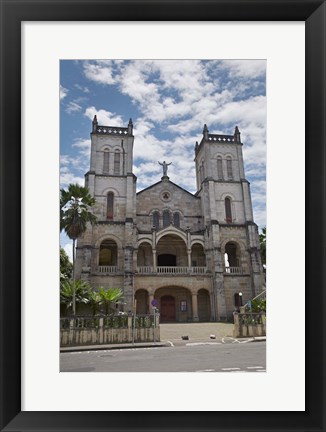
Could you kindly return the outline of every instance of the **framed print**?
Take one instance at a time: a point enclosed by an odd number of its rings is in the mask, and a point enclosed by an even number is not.
[[[1,357],[0,361],[1,385],[0,427],[2,431],[29,430],[185,431],[226,430],[325,430],[325,267],[324,263],[325,233],[325,1],[280,1],[173,1],[58,1],[16,2],[1,0],[1,252]],[[58,253],[59,129],[59,60],[118,59],[166,59],[267,58],[268,130],[268,219],[271,229],[270,242],[271,266],[268,272],[271,287],[267,347],[267,374],[144,374],[60,373],[58,351],[57,308],[53,306],[58,296]],[[175,307],[186,314],[192,311],[191,297],[180,298]],[[230,250],[229,269],[238,267],[237,255]],[[174,167],[163,161],[163,177]],[[229,220],[234,214],[234,207],[227,201]],[[209,101],[203,97],[203,110]],[[161,196],[168,203],[171,195]],[[239,308],[243,303],[241,298],[236,301]],[[229,174],[233,166],[225,164]],[[114,213],[113,204],[110,209],[110,219]],[[279,58],[276,64],[271,53]]]

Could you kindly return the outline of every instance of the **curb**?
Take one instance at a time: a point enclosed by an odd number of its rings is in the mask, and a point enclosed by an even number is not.
[[[132,349],[151,348],[166,347],[170,347],[170,344],[166,343],[159,342],[153,343],[148,343],[122,344],[108,345],[104,345],[78,346],[60,347],[60,353],[71,352],[89,351],[110,350],[127,349],[134,348]]]
[[[265,341],[266,343],[266,336],[264,337],[255,337],[253,338],[253,342],[263,342]]]

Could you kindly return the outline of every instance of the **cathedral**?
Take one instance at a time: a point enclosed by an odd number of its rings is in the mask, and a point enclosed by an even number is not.
[[[99,125],[95,115],[92,123],[90,169],[85,175],[85,185],[96,200],[93,210],[98,222],[89,228],[78,240],[76,254],[76,278],[87,280],[93,288],[121,288],[124,293],[124,312],[135,311],[139,314],[153,313],[153,305],[158,308],[161,322],[225,321],[231,319],[234,311],[265,289],[264,275],[260,256],[258,228],[254,221],[249,183],[245,178],[241,137],[237,126],[232,135],[210,134],[205,124],[200,142],[196,142],[194,150],[194,160],[196,171],[197,192],[193,194],[171,181],[168,172],[170,162],[162,161],[158,167],[162,173],[160,181],[138,192],[136,188],[137,179],[133,172],[133,125],[131,119],[126,127]]]

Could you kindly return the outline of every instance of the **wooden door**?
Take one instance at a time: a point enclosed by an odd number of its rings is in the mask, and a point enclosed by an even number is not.
[[[171,296],[162,296],[161,298],[160,319],[161,322],[171,322],[175,321],[176,317],[175,304],[175,298]]]

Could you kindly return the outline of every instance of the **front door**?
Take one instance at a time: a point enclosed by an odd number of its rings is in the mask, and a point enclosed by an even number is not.
[[[162,296],[161,298],[160,319],[161,322],[174,322],[176,318],[175,303],[175,298],[167,295],[168,296]]]

